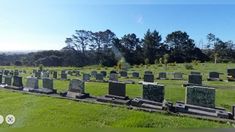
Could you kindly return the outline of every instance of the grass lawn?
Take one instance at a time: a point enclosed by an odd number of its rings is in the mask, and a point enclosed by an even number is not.
[[[222,123],[211,121],[195,119],[187,117],[180,117],[157,113],[150,113],[122,108],[105,105],[92,104],[59,99],[19,93],[16,93],[0,89],[0,115],[6,116],[8,114],[14,114],[16,117],[16,124],[9,126],[4,122],[0,127],[64,127],[70,128],[83,127],[146,127],[169,128],[196,128],[233,127],[233,125],[226,123]],[[231,111],[231,106],[235,104],[235,82],[210,82],[206,81],[209,71],[217,71],[222,73],[221,78],[225,80],[226,78],[226,68],[228,67],[235,68],[235,64],[215,64],[207,63],[194,66],[194,71],[199,71],[203,73],[203,84],[218,87],[216,90],[216,106],[225,108],[229,111]],[[184,80],[180,81],[174,80],[155,80],[165,86],[165,99],[172,102],[180,101],[184,101],[185,88],[181,86],[187,79],[187,74],[189,74],[191,70],[186,70],[183,64],[178,64],[175,66],[169,66],[167,70],[169,78],[172,78],[171,72],[175,71],[184,73]],[[87,92],[94,96],[102,96],[108,93],[108,83],[103,83],[89,82],[85,84]],[[138,84],[128,84],[126,94],[132,98],[142,96],[142,86]],[[144,70],[152,70],[157,78],[159,72],[164,71],[163,67],[153,65],[148,67],[134,67],[130,69],[129,74],[133,71],[138,71],[143,75]],[[62,69],[78,69],[82,72],[89,73],[93,70],[101,71],[102,70],[110,71],[114,68],[101,68],[91,67],[77,68],[67,67],[65,68],[57,67],[47,69],[55,69],[59,71]],[[69,82],[68,81],[54,80],[54,87],[60,91],[67,91]],[[29,76],[32,71],[33,67],[0,67],[0,68],[11,69],[23,69],[27,70],[27,74],[22,74],[23,77]],[[76,77],[69,76],[71,79]]]

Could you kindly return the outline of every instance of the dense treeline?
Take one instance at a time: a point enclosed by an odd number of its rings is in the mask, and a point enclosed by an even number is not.
[[[116,65],[119,61],[124,59],[127,62],[132,65],[145,64],[163,63],[162,61],[167,59],[167,62],[175,62],[179,63],[190,62],[194,60],[203,62],[207,61],[220,62],[231,62],[235,61],[235,53],[234,44],[232,41],[228,41],[224,42],[211,33],[206,36],[208,41],[205,45],[205,48],[201,49],[197,47],[195,42],[186,32],[178,31],[173,32],[167,35],[164,40],[161,35],[158,31],[154,30],[154,31],[147,30],[143,38],[139,38],[133,33],[124,35],[123,37],[119,38],[110,30],[94,32],[90,31],[82,30],[76,30],[74,34],[70,37],[65,39],[66,46],[60,50],[55,50],[35,52],[22,55],[8,55],[4,54],[0,55],[0,65],[17,65],[36,66],[40,64],[47,66],[76,66],[95,65],[95,64],[107,66],[112,66]]]

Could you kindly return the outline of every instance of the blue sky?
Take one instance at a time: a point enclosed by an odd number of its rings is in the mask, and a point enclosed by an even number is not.
[[[60,49],[65,46],[64,42],[66,37],[70,37],[76,29],[82,29],[96,31],[110,29],[119,37],[120,37],[128,33],[136,33],[138,37],[143,37],[147,29],[155,30],[159,31],[163,38],[168,34],[174,31],[179,30],[186,31],[196,42],[201,49],[202,43],[200,42],[206,43],[206,35],[211,32],[225,41],[232,40],[235,42],[235,1],[229,0],[220,1],[206,0],[144,0],[77,0],[0,0],[0,50],[6,51],[13,50],[39,50]]]

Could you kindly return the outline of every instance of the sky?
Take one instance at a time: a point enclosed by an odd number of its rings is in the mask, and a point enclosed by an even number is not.
[[[71,36],[75,31],[81,29],[94,31],[102,31],[108,29],[112,30],[119,38],[128,33],[135,33],[138,37],[142,38],[148,29],[159,31],[164,40],[165,36],[171,32],[179,30],[187,32],[196,43],[199,48],[206,44],[206,35],[211,32],[221,39],[225,41],[231,40],[235,42],[235,1],[231,0],[149,0],[0,0],[0,51],[10,51],[41,50],[58,50],[66,46],[65,41],[66,38]]]

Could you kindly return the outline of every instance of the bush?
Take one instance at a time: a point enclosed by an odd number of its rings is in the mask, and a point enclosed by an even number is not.
[[[201,62],[199,60],[192,60],[193,65],[197,65]]]
[[[192,64],[188,64],[188,63],[184,65],[187,70],[192,70],[193,69],[193,65]]]

